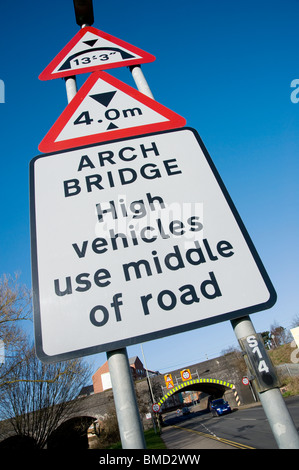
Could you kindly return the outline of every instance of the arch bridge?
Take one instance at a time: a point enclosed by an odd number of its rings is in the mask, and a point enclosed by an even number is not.
[[[223,380],[211,378],[199,378],[197,379],[192,379],[184,382],[174,387],[170,390],[162,397],[158,403],[160,406],[171,396],[177,393],[190,390],[196,390],[201,391],[210,395],[216,398],[222,397],[227,389],[230,389],[234,391],[235,397],[238,404],[238,398],[235,386],[234,384],[227,382]]]

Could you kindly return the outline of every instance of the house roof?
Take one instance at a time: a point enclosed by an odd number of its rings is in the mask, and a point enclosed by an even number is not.
[[[139,360],[138,356],[134,356],[130,358],[129,359],[129,364],[134,364],[135,363],[138,358]]]
[[[78,396],[78,398],[81,397],[88,395],[90,395],[94,393],[94,390],[93,385],[87,385],[89,386],[84,386],[81,390]]]

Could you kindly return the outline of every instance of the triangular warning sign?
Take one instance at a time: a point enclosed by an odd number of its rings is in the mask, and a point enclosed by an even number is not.
[[[38,147],[41,152],[52,152],[112,140],[175,128],[182,127],[187,123],[185,119],[159,103],[119,80],[104,72],[98,72],[90,75],[41,142]]]
[[[109,34],[88,26],[81,29],[73,38],[50,63],[39,76],[39,80],[46,80],[107,69],[123,66],[126,66],[151,62],[155,60],[154,56],[132,45]]]

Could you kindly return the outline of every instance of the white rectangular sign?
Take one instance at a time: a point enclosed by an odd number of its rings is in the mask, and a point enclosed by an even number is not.
[[[32,261],[36,347],[39,358],[45,362],[61,360],[114,349],[242,316],[271,307],[276,302],[276,293],[244,226],[197,132],[189,128],[183,128],[84,147],[36,157],[30,163],[30,188]]]

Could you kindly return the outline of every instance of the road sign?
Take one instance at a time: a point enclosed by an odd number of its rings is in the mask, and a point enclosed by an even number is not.
[[[123,66],[127,66],[151,62],[155,60],[154,56],[126,42],[93,27],[83,27],[50,63],[39,76],[39,80],[47,80],[79,74],[108,69]]]
[[[159,404],[158,403],[154,403],[152,406],[152,408],[153,412],[158,413],[159,413],[161,408]]]
[[[191,373],[189,369],[185,369],[181,371],[180,370],[181,377],[183,381],[187,381],[191,379],[192,378]]]
[[[169,382],[166,384],[166,388],[169,390],[173,388],[174,386],[173,382],[171,382],[173,381]]]
[[[184,118],[135,89],[104,72],[98,72],[91,75],[71,101],[39,145],[39,150],[43,152],[50,152],[116,139],[184,126],[186,122]]]
[[[164,374],[164,378],[167,390],[168,389],[172,389],[174,386],[172,376],[171,374],[166,374],[165,376]]]
[[[245,386],[249,385],[249,381],[248,377],[243,377],[242,380],[243,385],[247,385]]]
[[[170,382],[172,382],[172,375],[170,374],[166,374],[165,376],[164,374],[164,379],[166,384]]]
[[[78,356],[111,350],[253,313],[271,307],[276,301],[275,291],[258,255],[217,171],[196,131],[187,127],[122,140],[103,143],[36,157],[30,162],[30,197],[34,311],[37,355],[44,361],[63,360]]]

